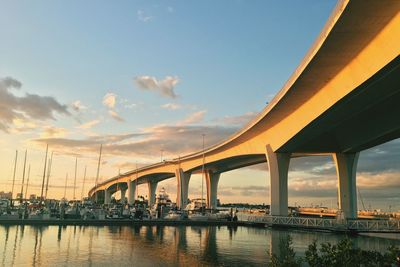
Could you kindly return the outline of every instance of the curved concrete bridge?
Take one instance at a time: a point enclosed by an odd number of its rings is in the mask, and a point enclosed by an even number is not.
[[[240,131],[223,142],[199,152],[166,162],[155,164],[125,173],[101,183],[89,191],[90,196],[104,194],[105,203],[109,202],[112,193],[121,190],[123,196],[127,193],[129,204],[134,201],[136,185],[148,183],[150,202],[154,203],[155,193],[158,181],[177,176],[177,203],[181,208],[186,205],[188,194],[188,187],[191,174],[201,172],[204,160],[207,195],[207,206],[211,208],[216,207],[218,181],[221,173],[231,170],[264,162],[268,164],[270,175],[271,215],[287,215],[288,199],[288,169],[291,158],[316,155],[332,155],[336,164],[339,187],[339,207],[347,218],[357,217],[356,184],[356,169],[359,152],[388,141],[400,137],[400,0],[357,0],[351,1],[341,0],[337,4],[320,35],[298,67],[280,91],[258,116]]]

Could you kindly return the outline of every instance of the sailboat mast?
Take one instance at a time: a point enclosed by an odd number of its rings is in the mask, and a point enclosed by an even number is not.
[[[358,194],[362,204],[364,210],[366,210],[362,196],[359,187],[358,190]]]
[[[86,176],[87,166],[85,166],[84,172],[84,176],[83,181],[81,195],[81,199],[83,202],[83,197],[85,184]]]
[[[95,182],[95,187],[97,187],[98,183],[99,176],[100,166],[101,161],[102,149],[102,143],[100,146],[99,158],[98,161],[97,172]],[[95,199],[97,203],[98,200],[98,195],[96,192],[96,196]]]
[[[28,195],[27,192],[28,194],[28,190],[30,175],[30,169],[31,165],[29,163],[28,169],[28,173],[26,186],[25,191],[25,198],[26,200]]]
[[[45,160],[44,169],[42,182],[41,191],[40,203],[44,202],[43,196],[44,190],[44,185],[46,173],[46,169],[48,150],[48,145],[47,143],[46,150]]]
[[[13,179],[12,185],[11,196],[11,206],[12,204],[14,189],[15,182],[16,170],[17,162],[18,154],[18,150],[16,150],[16,153],[14,163]]]
[[[66,175],[65,182],[64,193],[64,197],[62,198],[66,199],[66,192],[67,186],[68,176],[68,172]]]
[[[22,181],[21,185],[20,200],[20,204],[22,204],[23,197],[23,193],[25,178],[26,163],[27,155],[27,150],[26,148],[24,160],[23,173]]]
[[[135,193],[136,195],[135,200],[137,200],[138,196],[138,186],[137,188],[138,184],[138,165],[136,160],[136,172],[135,187]]]
[[[205,167],[204,169],[205,161],[205,153],[204,149],[205,143],[205,134],[202,134],[203,146],[202,144],[203,148],[203,155],[202,172],[202,193],[201,197],[202,209],[204,205],[203,201],[204,197],[203,198],[204,194],[204,177]]]
[[[77,158],[76,156],[75,167],[75,172],[74,181],[73,196],[73,200],[77,199],[76,198],[75,191],[76,193],[76,187],[77,171]]]
[[[53,150],[50,157],[50,158],[48,162],[47,180],[46,183],[45,198],[46,200],[47,198],[47,196],[49,184],[50,175],[52,166],[53,152]]]

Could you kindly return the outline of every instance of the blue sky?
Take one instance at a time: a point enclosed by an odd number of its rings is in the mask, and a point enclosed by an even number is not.
[[[207,132],[207,146],[222,140],[237,130],[257,114],[280,89],[297,66],[321,30],[335,5],[335,1],[238,1],[1,1],[0,18],[0,92],[2,96],[0,118],[1,165],[5,167],[0,170],[0,190],[10,190],[13,157],[17,148],[21,156],[24,149],[28,149],[28,161],[32,166],[33,180],[32,193],[37,193],[43,167],[44,145],[50,142],[50,150],[55,151],[51,197],[60,197],[66,172],[72,173],[75,155],[80,159],[78,180],[82,180],[83,166],[88,165],[88,188],[92,186],[96,170],[96,160],[99,142],[109,144],[105,151],[101,172],[102,180],[133,168],[137,162],[141,165],[159,161],[161,148],[166,159],[201,149],[201,132]],[[336,181],[331,159],[319,158],[293,162],[289,185],[293,193],[289,200],[289,204],[335,203]],[[220,181],[221,201],[268,202],[268,184],[267,173],[261,166],[225,173]],[[398,170],[396,161],[382,169],[370,170],[361,167],[361,188],[368,188],[368,177],[393,180]],[[328,197],[306,191],[298,193],[309,186],[322,186],[329,191]],[[194,176],[191,185],[192,198],[199,193],[200,179]],[[174,136],[178,128],[189,131],[185,144]],[[362,167],[373,161],[374,149],[360,159]],[[392,147],[397,146],[398,141],[380,148],[384,155],[393,155]],[[172,179],[163,183],[174,197],[176,182]],[[379,203],[380,207],[394,201],[392,194]],[[17,180],[21,180],[22,157],[20,157]]]

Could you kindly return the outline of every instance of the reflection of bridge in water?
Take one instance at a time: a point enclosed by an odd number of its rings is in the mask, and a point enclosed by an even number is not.
[[[214,265],[234,266],[243,265],[255,265],[266,262],[269,258],[269,252],[278,253],[280,240],[290,235],[296,252],[301,254],[312,241],[337,243],[343,236],[326,233],[275,230],[260,228],[237,227],[233,228],[225,227],[193,227],[189,226],[179,227],[151,226],[119,227],[55,226],[43,227],[21,226],[0,226],[0,253],[2,266],[22,265],[35,266],[45,265],[49,266],[62,265],[78,265],[99,266],[111,265],[172,266],[181,265],[185,266]],[[400,240],[390,240],[379,238],[358,236],[353,239],[356,245],[363,249],[385,251],[390,244],[400,245]]]
[[[400,1],[386,0],[375,1],[369,0],[339,0],[337,5],[316,41],[291,77],[275,97],[256,118],[239,132],[224,142],[199,152],[176,159],[134,170],[102,182],[90,190],[89,195],[104,199],[104,203],[109,203],[112,194],[119,190],[124,199],[127,192],[128,203],[133,203],[137,184],[148,184],[150,204],[154,203],[157,183],[165,179],[177,177],[177,206],[185,207],[188,196],[188,187],[191,175],[202,171],[204,156],[207,197],[207,207],[216,208],[218,183],[221,173],[264,162],[268,163],[270,178],[271,215],[287,216],[288,208],[288,171],[291,158],[318,155],[331,155],[336,165],[338,181],[338,204],[346,218],[357,218],[356,172],[359,153],[364,150],[400,137],[400,63],[400,43],[397,39],[400,35]]]

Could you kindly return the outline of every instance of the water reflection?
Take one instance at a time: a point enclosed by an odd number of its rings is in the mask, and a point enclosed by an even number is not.
[[[336,234],[295,231],[272,230],[261,228],[233,227],[172,227],[150,226],[117,227],[51,226],[47,227],[17,226],[0,226],[1,266],[21,265],[26,266],[51,266],[55,265],[82,266],[112,265],[129,266],[148,266],[161,265],[165,266],[196,265],[265,265],[269,258],[270,253],[279,254],[279,241],[290,234],[292,238],[294,248],[298,255],[303,255],[306,248],[312,241],[337,243],[344,236]],[[397,239],[387,239],[376,237],[359,236],[353,238],[354,244],[362,249],[384,251],[392,244],[400,246],[400,234]]]

